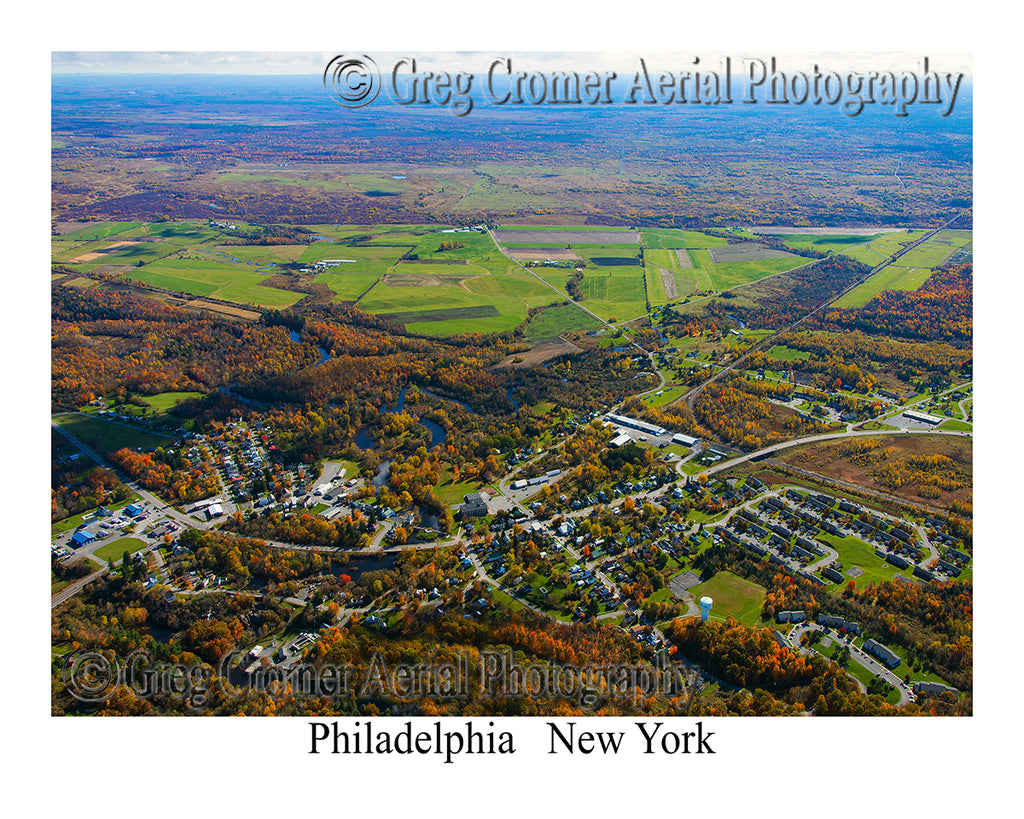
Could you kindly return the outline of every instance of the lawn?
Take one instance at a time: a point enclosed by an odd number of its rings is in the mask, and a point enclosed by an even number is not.
[[[874,553],[874,547],[859,539],[851,536],[842,537],[819,532],[817,539],[834,547],[839,555],[839,560],[843,565],[844,582],[840,584],[829,583],[827,588],[838,593],[849,579],[854,579],[858,587],[863,587],[870,583],[878,583],[890,580],[898,574],[907,577],[912,576],[912,570],[900,571]],[[855,578],[851,578],[845,573],[854,567],[861,568],[864,572]]]
[[[679,398],[685,393],[685,388],[678,385],[667,386],[662,390],[651,394],[644,399],[646,404],[651,407],[662,407]],[[671,384],[671,378],[668,383]]]
[[[55,537],[60,534],[77,528],[87,522],[96,522],[95,508],[55,522],[51,524],[51,536]],[[133,494],[132,496],[124,500],[114,504],[108,504],[107,507],[110,511],[116,511],[131,503],[140,500],[138,496]]]
[[[492,587],[491,591],[494,603],[510,610],[518,610],[527,608],[524,604],[504,591],[497,588]]]
[[[710,616],[712,620],[724,620],[730,616],[751,627],[761,626],[760,612],[766,595],[766,590],[758,584],[746,580],[724,569],[709,580],[694,587],[690,590],[696,599],[705,596],[711,597],[714,603]]]
[[[477,492],[486,484],[475,481],[463,481],[451,483],[451,473],[446,470],[442,477],[442,481],[435,488],[434,492],[437,497],[446,504],[462,503],[465,495]]]
[[[852,658],[847,663],[845,668],[848,673],[856,679],[867,685],[875,678],[875,675],[862,665]],[[832,658],[837,657],[841,650],[841,648],[839,644],[835,643],[828,648],[824,649],[820,652],[826,656]],[[892,704],[896,704],[900,698],[899,690],[895,688],[891,688],[886,696],[886,701]]]
[[[119,562],[126,551],[132,555],[149,545],[144,541],[137,538],[126,537],[111,542],[99,548],[94,552],[94,556],[98,559],[105,561]]]

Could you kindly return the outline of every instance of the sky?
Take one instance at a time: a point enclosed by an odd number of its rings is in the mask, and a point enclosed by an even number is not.
[[[485,72],[494,58],[507,57],[513,59],[513,70],[534,71],[570,70],[631,72],[637,70],[638,58],[643,57],[651,70],[680,71],[691,67],[694,58],[699,56],[701,66],[717,66],[724,56],[731,56],[735,64],[746,58],[769,59],[776,56],[780,69],[809,71],[817,63],[823,71],[922,71],[922,57],[929,57],[931,71],[971,74],[970,52],[903,51],[787,52],[769,48],[743,48],[727,51],[658,51],[531,51],[514,49],[481,51],[434,51],[428,47],[400,52],[367,48],[360,51],[54,51],[51,55],[52,73],[132,73],[297,74],[320,73],[331,59],[339,53],[366,53],[383,69],[403,58],[414,57],[421,63],[420,70]]]

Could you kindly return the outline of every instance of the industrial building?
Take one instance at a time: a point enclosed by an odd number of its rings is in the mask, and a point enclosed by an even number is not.
[[[932,415],[918,411],[907,409],[902,414],[904,417],[924,423],[935,425],[941,424],[946,419],[941,417]]]
[[[619,426],[625,427],[639,431],[649,435],[660,436],[667,434],[667,429],[657,426],[632,418],[609,413],[604,417],[609,421]]]
[[[623,432],[614,437],[609,443],[609,447],[618,448],[632,441],[632,439],[628,433]]]

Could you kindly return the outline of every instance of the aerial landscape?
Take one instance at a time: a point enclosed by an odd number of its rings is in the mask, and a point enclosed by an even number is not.
[[[366,106],[338,105],[325,72],[289,75],[63,72],[57,54],[51,79],[51,612],[52,715],[523,716],[969,716],[973,714],[973,141],[971,77],[963,80],[954,106],[868,107],[853,117],[825,104],[510,105],[480,97],[464,116],[427,95],[411,104],[386,87]]]

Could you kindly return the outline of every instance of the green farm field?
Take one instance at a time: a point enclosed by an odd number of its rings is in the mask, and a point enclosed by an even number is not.
[[[313,280],[316,283],[324,283],[335,295],[334,300],[343,301],[354,301],[362,295],[372,286],[380,280],[380,276],[372,273],[344,273],[326,272],[316,276]]]
[[[861,245],[864,245],[882,238],[887,234],[878,234],[869,235],[831,235],[809,234],[785,234],[778,236],[784,244],[795,249],[814,250],[824,252],[846,253]]]
[[[159,412],[165,412],[177,405],[191,399],[202,398],[204,394],[195,392],[166,392],[151,396],[148,396],[143,399],[147,404]]]
[[[724,246],[728,243],[726,239],[707,235],[700,232],[675,229],[644,228],[640,231],[645,247],[652,249],[679,249],[683,248],[696,249],[706,249]]]
[[[351,260],[329,269],[334,272],[355,273],[372,273],[380,275],[388,271],[406,253],[412,249],[412,245],[349,246],[318,240],[303,248],[297,261],[307,265],[326,259]]]
[[[921,236],[921,231],[902,231],[895,233],[884,234],[865,243],[858,244],[837,250],[841,253],[871,266],[877,265],[909,243],[911,243]]]
[[[808,260],[799,257],[722,263],[717,264],[712,261],[709,251],[705,249],[688,250],[686,252],[695,268],[691,271],[684,271],[686,276],[693,275],[698,289],[719,292],[757,281],[770,275],[781,273],[807,263]]]
[[[54,420],[64,429],[87,446],[101,454],[111,453],[125,447],[136,448],[147,450],[166,445],[174,439],[129,426],[83,415],[69,413],[54,416]]]
[[[944,230],[899,258],[896,263],[885,267],[835,302],[835,306],[850,308],[861,307],[884,290],[918,290],[931,275],[934,268],[940,266],[957,250],[971,243],[973,235],[972,231]]]
[[[267,277],[255,272],[254,266],[187,259],[158,261],[132,271],[131,278],[163,288],[204,296],[212,296],[226,300],[271,307],[289,306],[302,298],[302,294],[277,288],[265,287],[259,283]]]
[[[100,240],[141,227],[142,222],[103,222],[86,226],[82,228],[62,235],[61,239],[79,243]]]
[[[695,271],[683,270],[674,249],[654,249],[645,251],[644,258],[647,277],[647,295],[652,305],[666,304],[688,296],[696,289],[696,280]],[[676,294],[672,297],[666,290],[666,286],[662,270],[667,270],[671,281],[675,281]]]
[[[588,268],[584,275],[580,288],[585,306],[598,316],[606,320],[628,321],[646,314],[646,302],[642,269],[634,266],[609,266],[597,268]]]
[[[528,340],[533,341],[556,338],[566,332],[583,331],[598,328],[602,326],[597,320],[580,308],[572,304],[552,306],[536,314],[525,329],[525,336]]]
[[[398,267],[401,272],[374,286],[358,303],[359,308],[367,312],[388,317],[404,324],[411,332],[438,335],[472,332],[503,332],[513,329],[527,319],[528,308],[544,306],[563,300],[557,293],[527,274],[492,276],[476,265],[438,265],[404,264]]]

